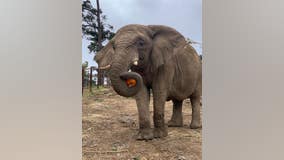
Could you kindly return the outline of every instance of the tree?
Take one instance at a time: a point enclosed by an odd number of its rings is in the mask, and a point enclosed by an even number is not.
[[[88,75],[88,61],[86,61],[83,63],[82,64],[83,75],[86,76]],[[85,78],[85,77],[84,76],[84,78]]]
[[[86,83],[85,79],[86,81],[86,75],[88,74],[87,70],[88,66],[88,62],[86,60],[82,65],[82,93],[83,95],[83,90]]]
[[[88,40],[91,43],[88,45],[89,53],[96,53],[104,46],[102,45],[106,40],[110,40],[115,34],[115,33],[111,31],[113,30],[113,26],[110,25],[105,23],[107,19],[105,15],[101,14],[103,13],[100,7],[99,0],[96,0],[96,9],[93,4],[90,0],[83,0],[82,9],[82,20],[83,18],[82,27],[82,33],[84,38]],[[103,84],[103,72],[100,70],[98,70],[98,86],[104,85]]]
[[[82,62],[82,79],[83,83],[82,81],[83,85],[86,85],[86,81],[88,81],[89,74],[88,69],[88,63],[86,60],[83,64]]]

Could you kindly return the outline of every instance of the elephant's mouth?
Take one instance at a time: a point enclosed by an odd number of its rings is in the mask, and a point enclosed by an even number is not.
[[[121,74],[120,73],[120,78],[125,81],[126,85],[130,88],[132,87],[136,87],[137,83],[139,80],[139,78],[135,76],[134,77],[131,73],[135,72],[135,70],[133,70],[133,68],[138,67],[138,60],[134,59],[136,60],[133,60],[132,64],[131,62],[127,69],[127,72],[125,72]]]
[[[139,84],[138,80],[139,82],[139,77],[135,76],[133,76],[133,72],[134,73],[136,69],[134,69],[139,67],[138,65],[138,61],[139,60],[135,59],[128,65],[127,70],[127,71],[120,74],[119,77],[126,83],[127,87],[131,88],[133,87],[137,87],[137,85]],[[109,64],[105,66],[100,66],[99,69],[102,70],[106,70],[110,69],[112,65],[110,64]],[[140,72],[135,72],[138,73]]]
[[[137,67],[138,65],[138,60],[134,59],[136,60],[133,60],[132,64],[131,62],[129,66],[128,65],[128,70],[126,71],[131,72],[131,68],[133,67]],[[110,68],[111,66],[111,64],[107,64],[109,65],[101,66],[98,68],[101,70],[105,70]]]

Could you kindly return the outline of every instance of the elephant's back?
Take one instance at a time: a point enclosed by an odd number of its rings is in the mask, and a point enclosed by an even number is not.
[[[170,88],[169,94],[169,98],[173,99],[174,98],[178,100],[182,100],[188,98],[196,89],[198,84],[201,83],[201,71],[202,70],[201,66],[201,62],[198,55],[194,49],[189,45],[185,45],[177,50],[176,51],[173,57],[172,63],[174,64],[174,71],[172,85]]]

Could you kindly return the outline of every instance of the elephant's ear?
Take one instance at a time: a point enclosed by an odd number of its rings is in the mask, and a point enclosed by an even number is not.
[[[114,54],[113,43],[112,39],[111,41],[107,42],[109,43],[99,51],[94,58],[94,59],[98,64],[99,68],[103,69],[107,69],[108,67],[109,66],[110,66],[112,62],[112,58]]]
[[[153,71],[157,70],[160,66],[164,65],[172,56],[174,54],[174,50],[180,46],[185,44],[186,42],[184,37],[178,32],[172,28],[166,26],[158,25],[149,25],[150,30],[152,30],[153,47],[152,50],[150,57],[152,67],[152,71]]]

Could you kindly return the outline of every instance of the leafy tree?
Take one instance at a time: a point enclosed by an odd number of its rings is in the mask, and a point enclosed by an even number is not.
[[[88,61],[84,61],[86,62],[82,63],[82,86],[83,84],[82,88],[85,84],[86,86],[86,84],[88,80],[89,75],[88,70]]]
[[[83,63],[82,64],[83,75],[86,76],[88,75],[88,70],[87,72],[88,66],[88,61],[86,61]]]
[[[90,41],[90,43],[88,46],[90,53],[95,53],[101,49],[102,47],[102,43],[107,40],[109,40],[115,35],[113,31],[113,26],[110,25],[105,23],[106,19],[107,21],[106,15],[102,15],[102,10],[100,8],[98,13],[98,9],[94,7],[90,0],[83,0],[82,9],[82,19],[83,17],[82,29],[83,37]],[[97,0],[97,4],[99,4],[99,1]],[[100,33],[101,31],[101,35],[99,35]],[[99,5],[96,6],[99,7]],[[98,39],[101,38],[100,40]]]
[[[113,32],[113,26],[110,25],[105,23],[107,19],[105,15],[101,14],[103,13],[101,9],[99,4],[99,0],[96,0],[96,8],[90,0],[83,0],[82,7],[82,20],[83,18],[82,27],[82,33],[83,38],[87,39],[90,43],[88,46],[90,53],[96,53],[104,46],[102,45],[106,40],[110,40],[116,34]],[[98,70],[98,86],[103,84],[103,72],[102,74],[100,70]]]

